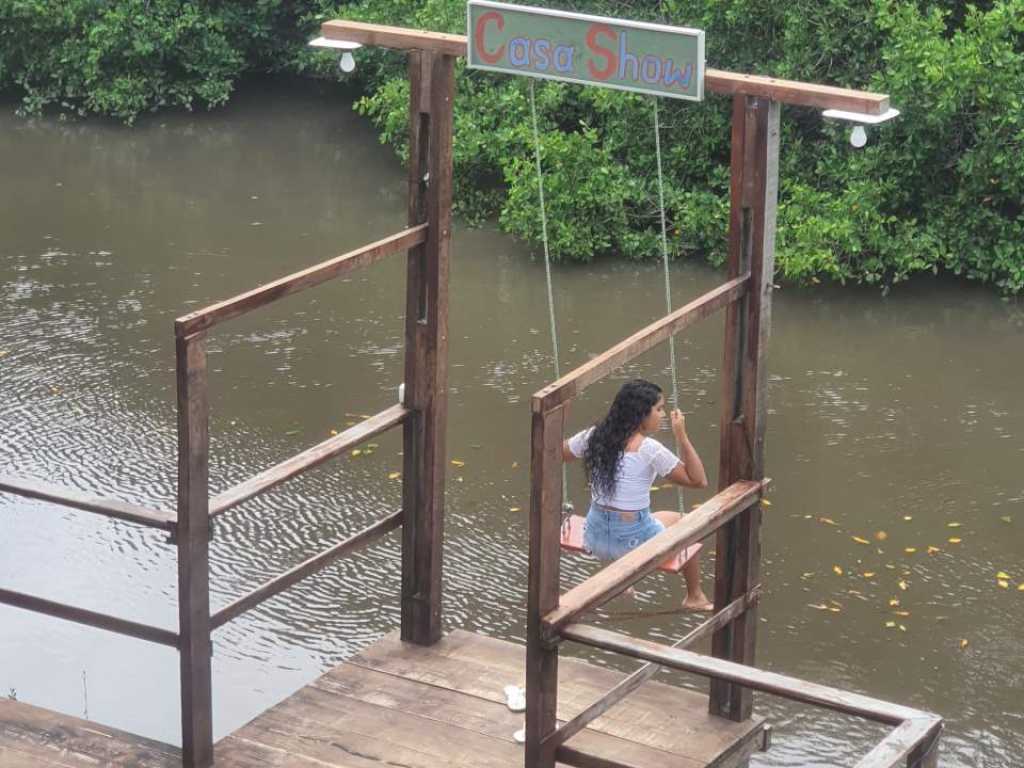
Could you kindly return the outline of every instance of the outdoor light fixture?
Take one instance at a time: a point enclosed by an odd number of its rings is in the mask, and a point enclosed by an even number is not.
[[[325,37],[318,37],[307,43],[313,47],[332,49],[342,51],[339,63],[340,70],[345,73],[351,73],[356,68],[355,60],[352,51],[362,47],[360,43],[339,40],[329,39]]]
[[[834,109],[824,110],[823,117],[857,123],[853,128],[850,135],[850,142],[853,147],[860,148],[867,143],[867,134],[864,125],[877,125],[893,119],[900,114],[899,110],[891,108],[881,115],[870,115],[863,113],[846,111]]]

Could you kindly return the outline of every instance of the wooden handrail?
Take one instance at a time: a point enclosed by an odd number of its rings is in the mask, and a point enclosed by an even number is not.
[[[281,298],[315,286],[341,275],[376,262],[394,253],[404,251],[426,242],[428,225],[420,224],[336,257],[291,274],[236,296],[184,315],[175,320],[175,332],[178,337],[188,336],[271,303]]]
[[[15,607],[43,614],[156,643],[178,648],[178,634],[172,631],[135,622],[14,591],[0,588],[0,602]]]
[[[826,109],[837,109],[873,115],[883,114],[889,107],[889,95],[870,92],[732,72],[709,68],[705,72],[705,87],[707,91],[725,95],[742,94],[766,98],[793,105]],[[328,39],[351,41],[367,45],[403,50],[427,50],[451,56],[464,57],[467,52],[467,39],[465,35],[441,33],[343,20],[330,20],[321,25],[321,34]]]
[[[269,580],[253,591],[237,599],[211,616],[211,629],[215,629],[307,577],[313,574],[340,558],[380,537],[401,525],[403,516],[402,511],[398,511],[363,529],[356,534],[310,558],[280,575]]]
[[[679,332],[743,297],[748,288],[749,277],[745,275],[734,279],[706,293],[673,312],[643,328],[594,358],[576,368],[534,394],[531,403],[534,412],[545,412],[574,398],[587,387],[602,379],[609,373]]]
[[[235,506],[297,475],[315,467],[359,444],[405,421],[411,412],[401,404],[396,404],[270,468],[222,492],[211,499],[209,515],[212,519]]]
[[[602,715],[656,674],[661,667],[657,663],[649,662],[621,681],[603,696],[543,740],[545,744],[552,743],[556,746],[562,745],[594,720]],[[748,594],[738,598],[671,645],[672,648],[686,648],[713,633],[733,620],[758,602],[762,593],[759,585]]]
[[[942,719],[935,716],[925,716],[904,721],[891,732],[856,764],[855,768],[894,768],[908,766],[915,768],[928,765],[924,760],[930,750],[934,747],[942,729]],[[908,761],[914,752],[923,748],[925,754],[920,757],[921,762],[915,764]]]
[[[554,639],[564,626],[575,620],[585,611],[602,604],[655,570],[659,564],[683,548],[702,539],[761,499],[769,481],[738,481],[717,494],[661,533],[642,544],[561,596],[558,607],[542,618],[542,624],[550,639]]]
[[[28,498],[33,498],[80,510],[150,527],[173,531],[176,525],[176,517],[174,513],[146,508],[112,499],[96,498],[76,491],[39,481],[0,476],[0,492],[5,492]]]
[[[841,690],[741,664],[680,649],[676,649],[601,628],[582,624],[570,624],[562,629],[560,636],[586,645],[612,651],[679,670],[733,683],[752,689],[889,725],[898,725],[909,719],[934,718],[932,714],[866,696]]]

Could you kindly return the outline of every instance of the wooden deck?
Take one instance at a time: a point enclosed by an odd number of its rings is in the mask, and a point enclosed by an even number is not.
[[[523,714],[510,712],[505,703],[504,686],[524,684],[524,647],[458,630],[430,648],[400,643],[397,631],[326,674],[216,744],[216,766],[227,768],[438,768],[442,766],[522,768],[525,748],[513,740],[513,732],[523,727]],[[735,768],[761,744],[762,719],[736,723],[707,715],[707,696],[651,681],[567,743],[579,755],[602,759],[588,764],[602,768]],[[0,701],[0,765],[4,768],[99,768],[178,768],[182,762],[179,748],[23,703],[4,699]],[[568,720],[622,679],[624,674],[563,657],[560,661],[559,720]]]
[[[122,732],[112,728],[5,698],[0,700],[0,767],[5,768],[98,768],[102,766],[117,766],[121,768],[181,768],[181,750],[162,743]]]
[[[523,714],[510,712],[505,703],[504,686],[524,684],[525,652],[521,646],[457,630],[430,648],[403,644],[394,633],[318,679],[218,743],[216,749],[217,765],[233,768],[264,766],[379,768],[383,765],[407,768],[437,768],[443,766],[522,768],[524,747],[513,740],[513,732],[523,727]],[[590,765],[654,768],[730,768],[741,763],[760,743],[763,724],[759,717],[741,724],[709,716],[707,696],[651,681],[567,743],[576,752],[602,758]],[[624,678],[624,674],[564,657],[560,662],[559,720],[568,720]]]

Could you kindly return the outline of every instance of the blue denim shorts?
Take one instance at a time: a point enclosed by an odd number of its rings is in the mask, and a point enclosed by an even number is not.
[[[589,510],[584,524],[583,541],[585,549],[596,558],[606,561],[615,560],[652,538],[665,529],[663,524],[651,515],[650,507],[633,513],[636,519],[632,521],[623,521],[623,513],[607,509],[592,503]]]

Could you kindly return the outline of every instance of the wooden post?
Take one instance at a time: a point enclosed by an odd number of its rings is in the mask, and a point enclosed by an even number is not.
[[[405,405],[414,412],[404,424],[402,624],[401,639],[428,646],[441,637],[441,590],[447,406],[448,294],[452,185],[452,133],[454,86],[454,57],[415,50],[409,54],[410,96],[410,135],[408,225],[428,224],[427,242],[409,250],[407,274],[405,385]]]
[[[761,98],[738,95],[733,100],[731,170],[731,198],[728,276],[732,278],[750,272],[749,291],[743,300],[730,306],[727,312],[722,377],[723,384],[720,448],[719,489],[723,489],[739,480],[761,480],[764,476],[764,441],[767,368],[765,358],[770,325],[778,180],[779,124],[780,103]],[[755,504],[717,533],[715,607],[720,610],[755,587],[760,579],[760,542],[761,504]],[[712,653],[715,657],[752,665],[755,660],[757,612],[753,607],[713,636]],[[710,696],[710,712],[736,720],[746,720],[752,713],[752,692],[737,685],[712,680]]]
[[[560,510],[563,503],[560,466],[565,413],[563,405],[548,411],[534,412],[532,419],[531,450],[531,494],[529,528],[529,562],[527,621],[525,768],[555,768],[555,746],[553,741],[546,745],[542,742],[557,726],[556,714],[558,675],[558,647],[548,643],[542,632],[541,618],[558,606],[560,590]]]
[[[187,768],[209,768],[213,763],[211,652],[211,634],[209,600],[209,571],[208,550],[210,526],[208,510],[208,402],[205,333],[176,338],[178,433],[178,487],[177,524],[180,679],[183,765]]]

